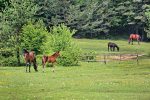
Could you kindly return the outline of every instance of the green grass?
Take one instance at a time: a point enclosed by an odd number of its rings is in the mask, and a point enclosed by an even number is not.
[[[122,61],[119,65],[119,61],[109,62],[105,65],[104,63],[100,62],[80,62],[80,66],[64,67],[56,65],[56,71],[57,72],[53,73],[51,67],[47,68],[45,73],[42,72],[41,66],[39,66],[39,72],[34,72],[33,68],[31,69],[31,73],[25,73],[25,67],[0,67],[0,100],[150,100],[150,61],[149,56],[145,57],[141,57],[139,61],[139,65],[137,65],[135,60]],[[106,45],[109,40],[93,40],[84,39],[80,40],[75,40],[78,45],[82,48],[84,52],[90,52],[91,50],[95,51],[100,54],[107,53],[107,49]],[[150,43],[142,43],[140,46],[136,44],[132,46],[127,44],[127,41],[119,40],[114,42],[119,43],[121,49],[120,53],[130,53],[130,52],[134,53],[137,48],[139,53],[143,53],[148,55],[150,48]]]
[[[96,40],[82,39],[77,39],[75,40],[83,50],[84,51],[86,52],[95,51],[100,54],[104,53],[108,53],[107,48],[107,43],[111,41],[111,42],[115,42],[120,48],[120,53],[135,53],[137,51],[141,53],[150,53],[150,43],[141,42],[139,46],[135,40],[134,45],[128,45],[128,41],[126,40],[127,41],[123,40],[98,40],[94,39]]]

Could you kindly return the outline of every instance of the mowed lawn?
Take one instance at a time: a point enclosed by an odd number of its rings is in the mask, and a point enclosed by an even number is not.
[[[121,49],[120,53],[135,53],[138,49],[138,52],[147,55],[139,58],[139,65],[136,64],[136,60],[121,61],[120,65],[118,61],[108,62],[106,65],[102,62],[80,62],[78,66],[64,67],[57,65],[55,74],[53,73],[51,68],[47,67],[44,74],[41,67],[43,66],[39,66],[39,72],[34,72],[33,67],[30,74],[25,72],[25,67],[0,67],[0,100],[150,100],[150,43],[142,43],[138,46],[136,42],[134,45],[127,45],[127,41],[121,40],[116,41],[112,41],[118,43]],[[78,39],[73,40],[80,46],[83,52],[87,52],[94,51],[100,54],[107,53],[107,42],[111,40],[100,40]]]

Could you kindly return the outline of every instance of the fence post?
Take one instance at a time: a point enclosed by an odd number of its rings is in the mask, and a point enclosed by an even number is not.
[[[87,55],[87,60],[89,64],[89,55]]]
[[[104,53],[104,62],[106,65],[106,55]]]
[[[136,58],[137,62],[137,65],[139,65],[139,57],[137,52],[137,60]]]
[[[120,56],[119,65],[121,61],[121,55],[120,53]]]

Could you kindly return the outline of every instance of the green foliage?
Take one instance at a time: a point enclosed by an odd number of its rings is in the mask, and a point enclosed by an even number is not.
[[[52,68],[45,68],[45,73],[42,72],[42,66],[38,66],[41,64],[41,59],[40,55],[37,56],[38,68],[38,72],[34,72],[33,65],[31,68],[31,73],[25,73],[25,67],[14,67],[10,66],[8,67],[4,67],[0,66],[0,99],[3,100],[28,100],[26,99],[33,100],[59,100],[63,99],[68,100],[122,100],[149,100],[150,96],[150,57],[139,57],[139,65],[136,64],[136,59],[124,61],[118,62],[120,61],[108,61],[106,65],[104,62],[80,62],[80,65],[75,67],[64,67],[57,65],[55,74],[52,72]],[[75,43],[81,48],[83,52],[89,53],[91,50],[100,54],[108,53],[107,48],[107,44],[110,40],[87,39],[74,39]],[[135,43],[134,45],[128,45],[127,40],[119,40],[115,41],[111,40],[119,45],[121,49],[120,53],[135,53],[136,49],[138,49],[139,53],[143,53],[147,54],[150,50],[150,43],[143,42],[139,45]]]
[[[8,55],[10,56],[6,58],[7,57],[1,56],[0,57],[1,60],[0,61],[0,66],[17,66],[17,61],[16,57]],[[5,52],[5,54],[6,54],[6,53]]]
[[[73,35],[78,35],[79,37],[98,38],[104,39],[108,38],[112,38],[117,35],[122,36],[124,32],[126,36],[127,35],[133,32],[137,32],[145,38],[150,37],[149,20],[149,7],[150,3],[149,1],[135,0],[96,0],[52,0],[0,0],[0,48],[7,51],[8,48],[10,50],[7,52],[0,51],[1,54],[7,55],[13,53],[13,55],[17,57],[18,63],[19,65],[20,57],[20,48],[26,47],[30,49],[35,48],[41,49],[42,42],[44,38],[39,37],[35,34],[30,35],[30,36],[35,38],[29,39],[29,32],[28,30],[24,30],[27,32],[26,35],[27,39],[26,41],[24,37],[22,40],[22,27],[30,20],[43,20],[44,23],[49,31],[53,30],[55,35],[51,34],[47,36],[47,42],[44,43],[45,47],[42,47],[42,51],[49,54],[54,52],[58,50],[63,50],[70,47],[71,39],[67,38]],[[77,30],[76,34],[72,31],[71,34],[65,33],[67,30],[62,30],[58,32],[52,29],[62,23],[72,29]],[[32,32],[38,33],[33,28]],[[31,43],[27,40],[29,40],[35,41]],[[62,32],[65,35],[61,35]],[[39,41],[38,38],[42,38]],[[51,29],[52,25],[54,27]],[[39,42],[39,46],[37,45]]]
[[[4,7],[10,3],[10,0],[0,0],[0,12],[1,12],[6,8]]]
[[[34,49],[41,50],[41,47],[43,44],[44,41],[45,43],[46,35],[48,35],[48,33],[45,27],[43,22],[41,20],[33,24],[32,23],[31,21],[27,23],[27,24],[23,26],[22,30],[21,41],[21,48],[25,48],[29,50]]]
[[[51,40],[50,44],[52,48],[53,51],[59,51],[64,50],[69,47],[71,46],[72,39],[71,41],[72,37],[72,36],[75,32],[75,30],[72,30],[71,32],[70,28],[69,28],[63,24],[60,24],[60,25],[52,27],[50,34],[51,34],[51,37],[50,42]]]
[[[59,64],[65,66],[69,66],[78,65],[78,64],[80,57],[81,51],[79,47],[74,43],[72,44],[71,45],[71,46],[65,48],[65,50],[61,52],[61,56],[59,57],[58,62]]]
[[[59,64],[66,66],[71,65],[76,65],[78,62],[79,58],[80,50],[74,42],[73,44],[72,37],[72,36],[75,32],[75,30],[72,30],[63,24],[61,24],[57,26],[53,26],[51,29],[50,35],[47,38],[47,42],[46,42],[44,47],[43,45],[43,49],[45,53],[52,53],[58,51],[60,51],[60,56],[61,54],[59,61],[58,60]]]
[[[11,48],[12,51],[17,58],[18,62],[18,66],[20,63],[20,52],[21,40],[20,42],[21,38],[21,30],[23,25],[27,23],[28,20],[32,18],[33,19],[34,19],[34,15],[35,15],[37,10],[39,9],[37,5],[34,2],[34,0],[10,0],[11,5],[6,5],[4,10],[2,11],[4,12],[0,12],[0,40],[2,45],[1,45],[2,47],[0,48]]]
[[[150,5],[148,6],[149,5],[145,6],[148,8],[146,12],[145,13],[145,14],[147,18],[147,28],[146,26],[145,30],[147,33],[147,37],[150,38]]]
[[[92,51],[88,52],[84,53],[84,54],[81,59],[84,61],[93,60],[93,62],[96,58],[97,53],[95,51]]]

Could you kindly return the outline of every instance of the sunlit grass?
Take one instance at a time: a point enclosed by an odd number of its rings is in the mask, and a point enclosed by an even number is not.
[[[135,40],[134,45],[130,45],[129,46],[128,41],[122,40],[100,40],[96,39],[94,40],[84,39],[78,40],[80,39],[75,39],[77,40],[74,40],[83,50],[85,52],[95,51],[99,54],[104,53],[108,53],[107,47],[107,43],[109,42],[113,42],[117,44],[118,44],[118,45],[120,48],[120,53],[134,53],[138,52],[143,53],[149,53],[150,51],[150,43],[142,42],[141,42],[139,46]]]
[[[0,100],[150,100],[150,61],[149,56],[146,57],[141,57],[139,60],[139,65],[137,65],[136,60],[132,60],[122,61],[121,62],[117,61],[108,62],[105,64],[102,62],[80,62],[78,66],[65,67],[56,65],[56,71],[57,72],[53,73],[51,67],[47,67],[45,73],[42,72],[42,66],[38,67],[39,72],[34,72],[33,66],[31,69],[31,73],[25,73],[25,67],[0,67]],[[107,53],[107,42],[111,40],[92,40],[84,39],[82,40],[75,40],[78,45],[82,48],[84,52],[90,52],[91,50],[95,51],[100,54]],[[125,53],[134,53],[138,47],[140,53],[148,54],[150,48],[149,43],[142,43],[140,46],[136,44],[132,46],[127,44],[127,41],[119,40],[121,41],[115,41],[121,48],[120,52]],[[41,62],[38,62],[39,66]]]

